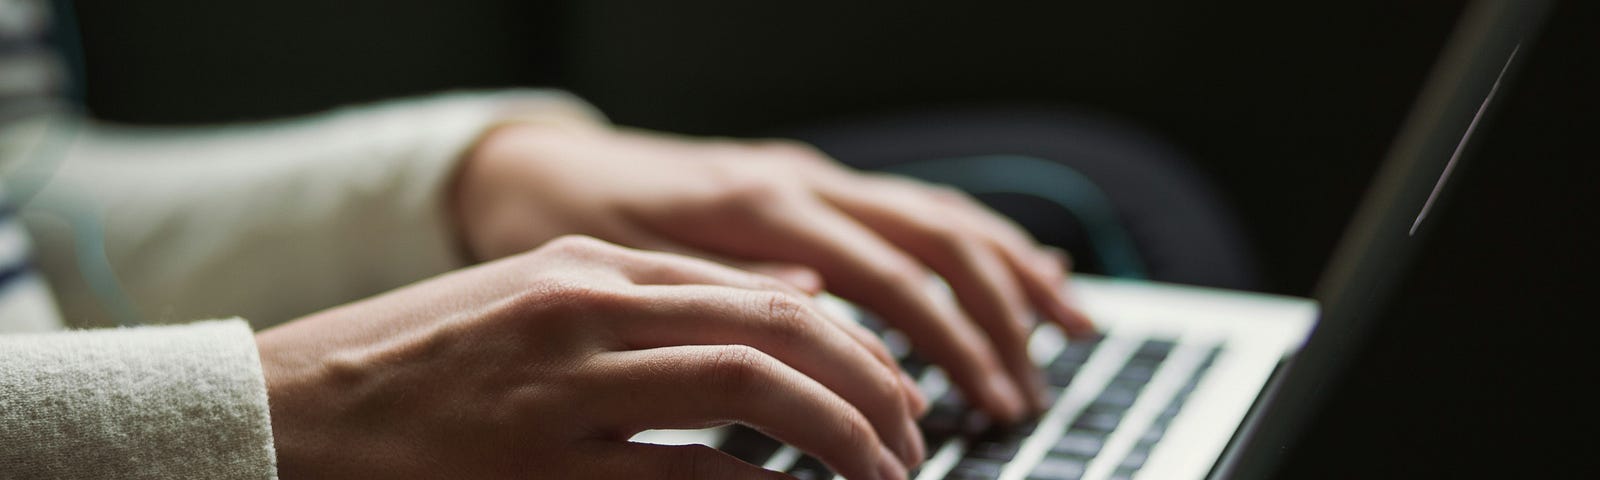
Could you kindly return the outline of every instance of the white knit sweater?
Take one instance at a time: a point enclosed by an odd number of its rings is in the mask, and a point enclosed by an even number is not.
[[[591,122],[600,118],[587,104],[556,91],[508,91],[488,93],[459,93],[345,109],[291,121],[198,129],[142,129],[86,124],[44,178],[17,178],[20,153],[50,131],[43,122],[13,124],[0,132],[0,173],[7,182],[48,182],[20,212],[36,250],[34,260],[55,292],[63,319],[47,318],[49,309],[7,309],[5,305],[37,301],[42,291],[0,293],[0,479],[77,478],[276,478],[266,392],[252,332],[317,310],[367,296],[461,266],[441,198],[456,161],[490,126],[507,121]],[[106,279],[83,278],[75,252],[86,220],[103,229],[104,251],[124,294],[144,323],[173,325],[117,328],[90,285]],[[63,329],[95,329],[48,333],[18,333]],[[189,323],[207,317],[233,319]]]

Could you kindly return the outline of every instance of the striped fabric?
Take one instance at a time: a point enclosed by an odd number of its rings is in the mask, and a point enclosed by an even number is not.
[[[27,239],[20,226],[13,218],[17,212],[5,200],[2,189],[0,192],[0,294],[4,293],[7,287],[14,282],[19,282],[31,275],[30,263],[28,257]]]
[[[66,72],[61,59],[50,40],[51,15],[49,4],[41,0],[0,0],[0,106],[4,107],[5,116],[0,118],[0,122],[12,120],[24,112],[15,109],[20,105],[38,104],[43,99],[60,96],[67,83]]]
[[[4,189],[0,187],[0,319],[6,319],[0,323],[7,332],[49,331],[59,328],[61,321],[49,290],[42,278],[33,271],[30,259],[29,239],[16,216],[16,210],[6,203]]]
[[[51,5],[42,0],[0,0],[0,130],[49,113],[59,104],[67,80],[63,63],[50,42]],[[61,323],[49,291],[42,279],[32,270],[29,239],[18,216],[16,206],[7,200],[6,185],[0,184],[0,318],[6,330],[39,331],[54,329]],[[0,173],[8,173],[29,163],[29,149],[0,148]]]

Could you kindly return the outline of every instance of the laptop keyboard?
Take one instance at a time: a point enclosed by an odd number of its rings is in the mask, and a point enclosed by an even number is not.
[[[955,453],[953,464],[945,462],[946,472],[912,471],[911,478],[922,480],[990,480],[1000,478],[1029,440],[1038,437],[1055,439],[1023,478],[1034,480],[1073,480],[1083,477],[1158,370],[1177,346],[1172,340],[1144,339],[1117,369],[1109,381],[1066,427],[1053,432],[1039,431],[1039,418],[1004,428],[989,426],[985,416],[969,408],[955,388],[944,388],[932,403],[929,413],[919,422],[931,455]],[[745,426],[734,426],[719,448],[746,462],[783,471],[801,480],[832,480],[836,476],[821,462]],[[1222,348],[1214,345],[1171,400],[1114,467],[1109,479],[1131,478],[1143,466],[1147,457]],[[1043,367],[1047,382],[1058,396],[1077,378],[1103,340],[1071,340]],[[900,351],[901,364],[915,379],[942,374],[912,353]],[[884,327],[868,318],[862,323],[881,334]]]

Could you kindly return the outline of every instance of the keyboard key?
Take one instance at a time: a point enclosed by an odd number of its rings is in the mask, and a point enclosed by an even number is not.
[[[923,440],[929,452],[935,452],[954,437],[954,434],[947,431],[942,432],[923,429]]]
[[[972,445],[965,457],[969,458],[996,460],[1009,460],[1014,456],[1027,437],[1022,435],[1011,435],[1001,438],[981,438]]]
[[[804,456],[796,461],[795,465],[786,472],[800,480],[832,480],[834,473],[830,470],[819,460],[810,456]]]
[[[1108,410],[1117,409],[1125,409],[1133,404],[1142,388],[1142,384],[1127,385],[1114,382],[1107,386],[1093,402],[1095,406]]]
[[[781,447],[781,443],[753,429],[742,426],[735,426],[721,446],[721,450],[745,462],[757,465],[762,465]]]
[[[1058,440],[1051,450],[1053,454],[1072,456],[1091,457],[1095,456],[1103,446],[1104,438],[1103,434],[1078,430],[1069,430]]]
[[[920,422],[920,426],[926,431],[930,431],[954,433],[959,431],[964,421],[967,409],[964,403],[957,394],[951,392],[935,400],[932,404],[928,412]]]
[[[857,310],[858,314],[857,320],[859,324],[873,333],[881,335],[884,331],[888,330],[888,325],[875,315],[864,310]]]
[[[1199,368],[1202,370],[1206,369],[1213,365],[1222,350],[1222,345],[1211,347],[1206,357],[1201,363]]]
[[[1058,455],[1052,454],[1042,459],[1029,476],[1029,480],[1075,480],[1082,476],[1090,459],[1083,457]]]
[[[1108,410],[1095,409],[1091,406],[1082,413],[1072,424],[1072,428],[1082,430],[1098,432],[1112,432],[1120,422],[1123,413],[1122,409]]]
[[[1077,371],[1084,364],[1084,360],[1069,360],[1063,356],[1059,356],[1054,360],[1043,368],[1052,372],[1063,372],[1068,373]]]
[[[918,424],[923,431],[926,444],[931,449],[936,449],[953,436],[969,436],[978,434],[988,428],[991,422],[984,414],[968,408],[958,393],[952,391],[934,401],[930,410]]]
[[[1134,358],[1139,359],[1147,359],[1160,360],[1164,359],[1176,345],[1175,342],[1163,340],[1146,340],[1134,354]]]
[[[1046,383],[1052,386],[1064,387],[1069,384],[1098,345],[1098,339],[1069,341],[1060,353],[1044,368],[1046,375]]]
[[[1098,340],[1073,340],[1068,342],[1063,349],[1052,362],[1052,365],[1061,364],[1082,364],[1087,360],[1098,345]]]
[[[1179,389],[1175,394],[1174,401],[1179,402],[1186,400],[1189,395],[1193,392],[1196,387],[1197,382],[1191,381]]]
[[[913,379],[917,379],[921,377],[931,365],[925,360],[913,353],[902,358],[899,362],[900,367]]]
[[[1141,383],[1148,383],[1155,373],[1157,364],[1148,364],[1144,363],[1138,364],[1131,363],[1118,373],[1115,379],[1120,380]]]
[[[1138,445],[1149,445],[1158,442],[1164,434],[1167,424],[1159,420],[1154,423],[1143,433],[1138,441]]]
[[[1182,403],[1180,402],[1172,402],[1167,407],[1162,410],[1158,416],[1159,419],[1164,420],[1169,420],[1177,415],[1181,409]]]
[[[1013,434],[1024,436],[1030,435],[1037,429],[1039,418],[1033,418],[1022,421],[1014,425],[1007,427],[1007,431]]]
[[[1078,372],[1076,368],[1069,370],[1050,370],[1045,373],[1045,379],[1047,384],[1054,387],[1065,387],[1070,385]]]
[[[968,459],[960,462],[953,468],[945,478],[947,480],[992,480],[999,477],[1006,462],[981,459]]]
[[[898,330],[889,329],[879,333],[880,339],[892,358],[901,359],[908,358],[912,353],[911,349],[912,347],[910,340],[906,335]]]
[[[1142,467],[1147,459],[1149,454],[1149,446],[1139,446],[1130,451],[1123,459],[1119,466],[1123,468],[1127,468],[1136,470]]]

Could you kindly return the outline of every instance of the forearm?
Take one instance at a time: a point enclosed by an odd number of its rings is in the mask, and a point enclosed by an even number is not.
[[[598,121],[584,104],[557,92],[524,91],[489,94],[458,94],[351,108],[302,119],[246,126],[197,129],[90,128],[76,141],[48,186],[28,210],[29,227],[41,240],[40,264],[56,287],[68,321],[79,326],[105,324],[103,317],[78,273],[70,222],[96,221],[104,227],[107,257],[145,321],[242,314],[263,327],[312,311],[382,291],[462,265],[442,199],[459,157],[492,125],[507,118],[580,122]]]

